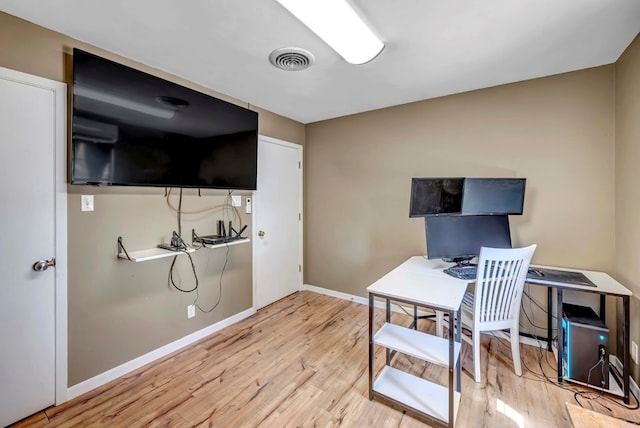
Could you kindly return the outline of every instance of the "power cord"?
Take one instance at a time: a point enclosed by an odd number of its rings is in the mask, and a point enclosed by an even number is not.
[[[183,189],[180,187],[179,198],[179,207],[177,213],[178,232],[173,231],[171,241],[171,246],[178,251],[184,252],[188,256],[191,266],[195,281],[194,287],[190,289],[184,289],[177,285],[174,279],[174,268],[176,263],[177,255],[173,257],[172,263],[171,263],[168,275],[168,284],[177,290],[184,293],[189,293],[197,290],[199,284],[199,280],[196,271],[195,265],[192,257],[188,250],[187,246],[181,235],[181,210],[183,195]]]
[[[197,303],[199,298],[199,293],[197,285],[195,289],[196,293],[196,297],[193,303],[193,305],[203,313],[209,313],[213,311],[220,303],[222,294],[222,290],[223,276],[228,262],[229,250],[229,246],[230,245],[226,244],[226,250],[225,261],[223,265],[219,280],[219,291],[217,300],[215,304],[209,309],[204,309]]]

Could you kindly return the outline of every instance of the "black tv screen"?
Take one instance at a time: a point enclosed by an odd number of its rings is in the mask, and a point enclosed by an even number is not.
[[[256,190],[258,113],[250,110],[74,48],[73,63],[73,95],[70,182],[76,184],[210,188]]]
[[[526,181],[524,178],[465,178],[462,202],[462,214],[469,214],[480,215],[497,214],[520,215],[523,213],[524,196]]]
[[[410,202],[410,217],[418,217],[430,215],[461,213],[463,189],[464,178],[412,178]]]
[[[482,246],[498,248],[512,248],[508,215],[486,215],[474,216],[431,216],[425,218],[425,224],[427,244],[427,254],[429,259],[464,260],[478,256]]]

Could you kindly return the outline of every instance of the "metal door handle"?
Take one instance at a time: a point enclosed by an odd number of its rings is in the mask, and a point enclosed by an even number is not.
[[[258,236],[260,237],[264,237],[265,236],[265,232],[261,230],[258,232]]]
[[[50,260],[38,260],[38,261],[34,263],[32,267],[34,271],[44,271],[48,269],[50,267],[55,267],[55,258],[52,257]]]

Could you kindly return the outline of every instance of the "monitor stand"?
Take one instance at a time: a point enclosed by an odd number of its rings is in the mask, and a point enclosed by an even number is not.
[[[451,263],[455,263],[457,267],[458,266],[465,266],[472,265],[471,261],[473,260],[474,256],[468,256],[466,257],[460,257],[444,258],[442,259],[444,262]]]

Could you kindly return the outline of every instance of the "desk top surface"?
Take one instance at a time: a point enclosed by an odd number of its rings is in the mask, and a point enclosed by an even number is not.
[[[539,265],[531,265],[530,268],[535,268],[550,269],[566,271],[579,272],[585,275],[596,287],[575,284],[549,281],[545,281],[544,277],[538,278],[527,277],[527,283],[552,286],[558,288],[591,292],[613,295],[624,296],[631,296],[632,292],[610,276],[604,272],[576,269]]]
[[[379,279],[366,289],[369,293],[413,302],[420,305],[447,310],[458,311],[469,281],[457,279],[445,274],[442,270],[452,264],[434,260],[429,260],[422,256],[414,256],[409,259]]]
[[[423,256],[413,256],[397,267],[379,279],[367,288],[368,292],[387,297],[411,301],[425,306],[436,307],[446,310],[458,310],[468,284],[474,281],[468,281],[454,278],[442,271],[454,264],[439,260],[430,260]],[[579,272],[583,273],[596,287],[548,281],[543,278],[527,278],[528,283],[565,289],[621,296],[631,296],[632,292],[610,276],[603,272],[538,265],[531,265],[532,268],[543,268]]]

